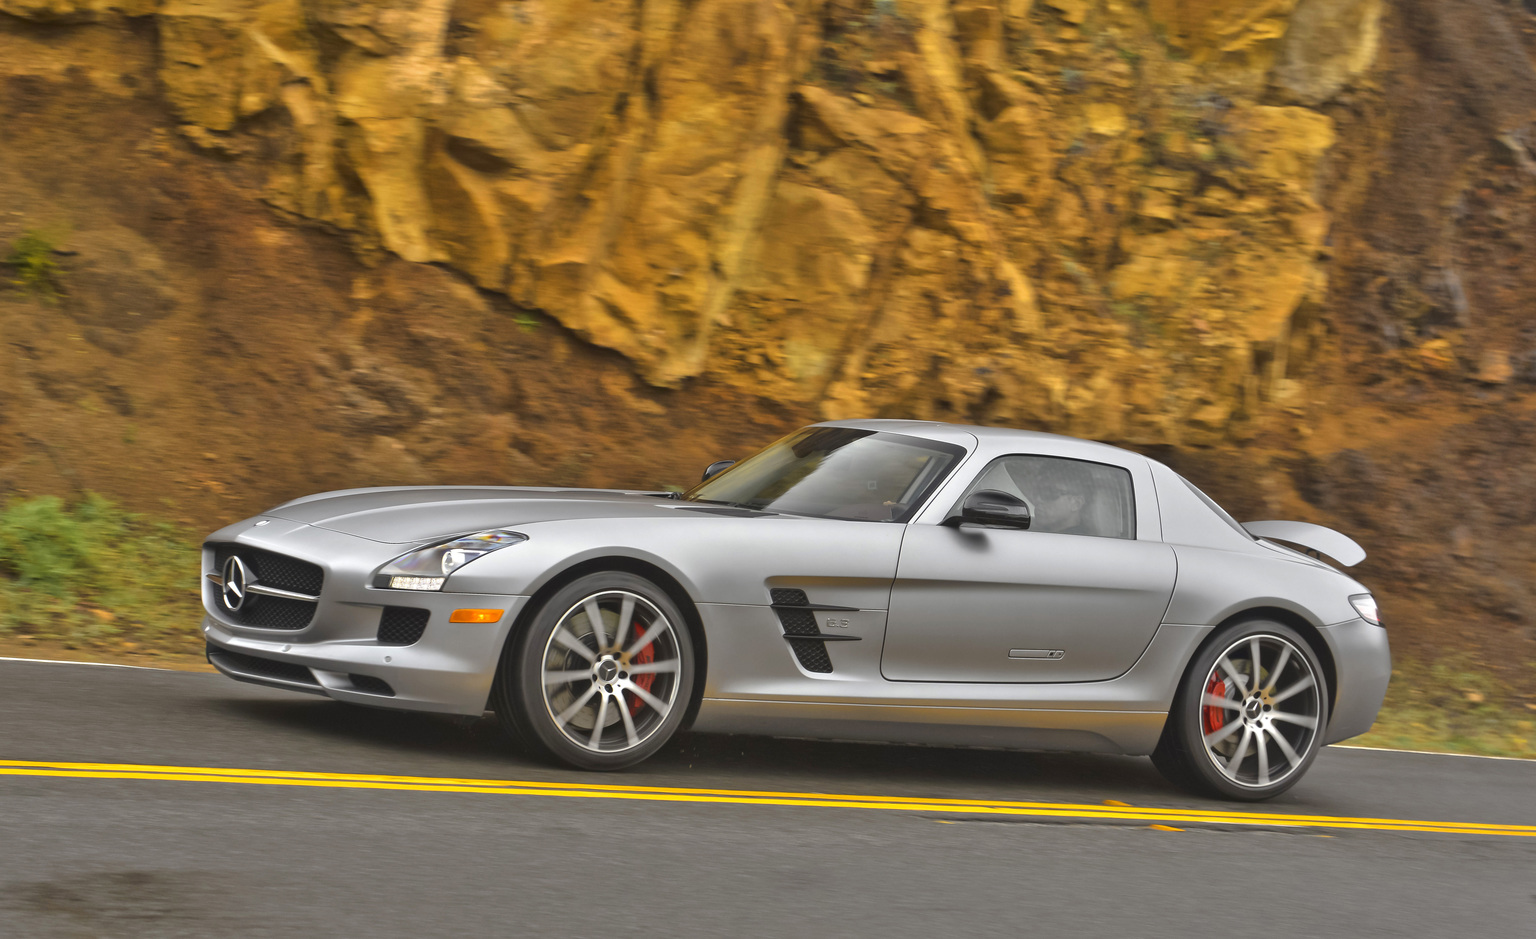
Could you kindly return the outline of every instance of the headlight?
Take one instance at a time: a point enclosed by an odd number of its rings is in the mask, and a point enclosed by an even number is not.
[[[1377,603],[1371,594],[1362,594],[1349,597],[1350,603],[1363,619],[1375,625],[1381,625]]]
[[[493,530],[462,536],[448,541],[422,548],[397,558],[382,568],[378,580],[388,582],[375,584],[396,589],[423,590],[440,590],[449,574],[483,555],[528,540],[526,535],[508,530]]]

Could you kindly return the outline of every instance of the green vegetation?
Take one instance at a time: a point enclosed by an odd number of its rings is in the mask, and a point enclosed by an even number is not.
[[[13,270],[12,285],[31,295],[48,302],[55,302],[62,292],[59,276],[59,267],[53,256],[59,244],[57,239],[36,230],[28,230],[13,242],[4,260]]]
[[[62,641],[70,646],[102,649],[121,648],[128,643],[145,650],[175,652],[195,650],[199,644],[200,600],[198,590],[199,551],[197,539],[171,525],[125,512],[103,497],[90,493],[73,505],[51,496],[10,500],[0,508],[0,635]]]
[[[1379,718],[1370,732],[1347,743],[1361,746],[1429,750],[1497,756],[1536,758],[1536,702],[1510,694],[1489,670],[1467,660],[1440,662],[1429,666],[1410,660],[1396,663],[1388,696]]]

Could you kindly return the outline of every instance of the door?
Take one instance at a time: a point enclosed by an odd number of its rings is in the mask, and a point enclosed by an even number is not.
[[[1128,671],[1150,642],[1170,601],[1177,565],[1172,549],[1160,541],[1136,540],[1133,479],[1125,467],[1058,457],[1013,454],[992,462],[965,492],[996,488],[1023,498],[1032,508],[1030,530],[912,524],[904,537],[892,594],[881,667],[884,678],[901,681],[998,682],[1058,682],[1108,680]]]

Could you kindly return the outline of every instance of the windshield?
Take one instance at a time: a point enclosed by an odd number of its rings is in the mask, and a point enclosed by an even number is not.
[[[964,454],[962,447],[907,436],[852,428],[810,427],[789,435],[684,493],[682,499],[815,517],[902,522],[910,518]]]

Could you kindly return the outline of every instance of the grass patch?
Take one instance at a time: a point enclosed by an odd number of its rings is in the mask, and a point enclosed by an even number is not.
[[[199,540],[175,526],[124,511],[104,497],[92,493],[71,504],[52,496],[10,500],[0,508],[0,635],[60,642],[71,648],[149,652],[187,652],[200,648]]]
[[[13,269],[12,285],[31,295],[48,302],[55,302],[62,292],[59,276],[60,269],[53,256],[58,247],[58,240],[39,231],[29,230],[16,239],[12,244],[3,261]]]
[[[1394,663],[1393,679],[1379,718],[1368,733],[1348,741],[1352,744],[1397,749],[1414,749],[1497,756],[1536,758],[1536,712],[1530,700],[1518,697],[1499,685],[1491,673],[1467,659],[1452,659],[1429,665],[1411,659]]]

